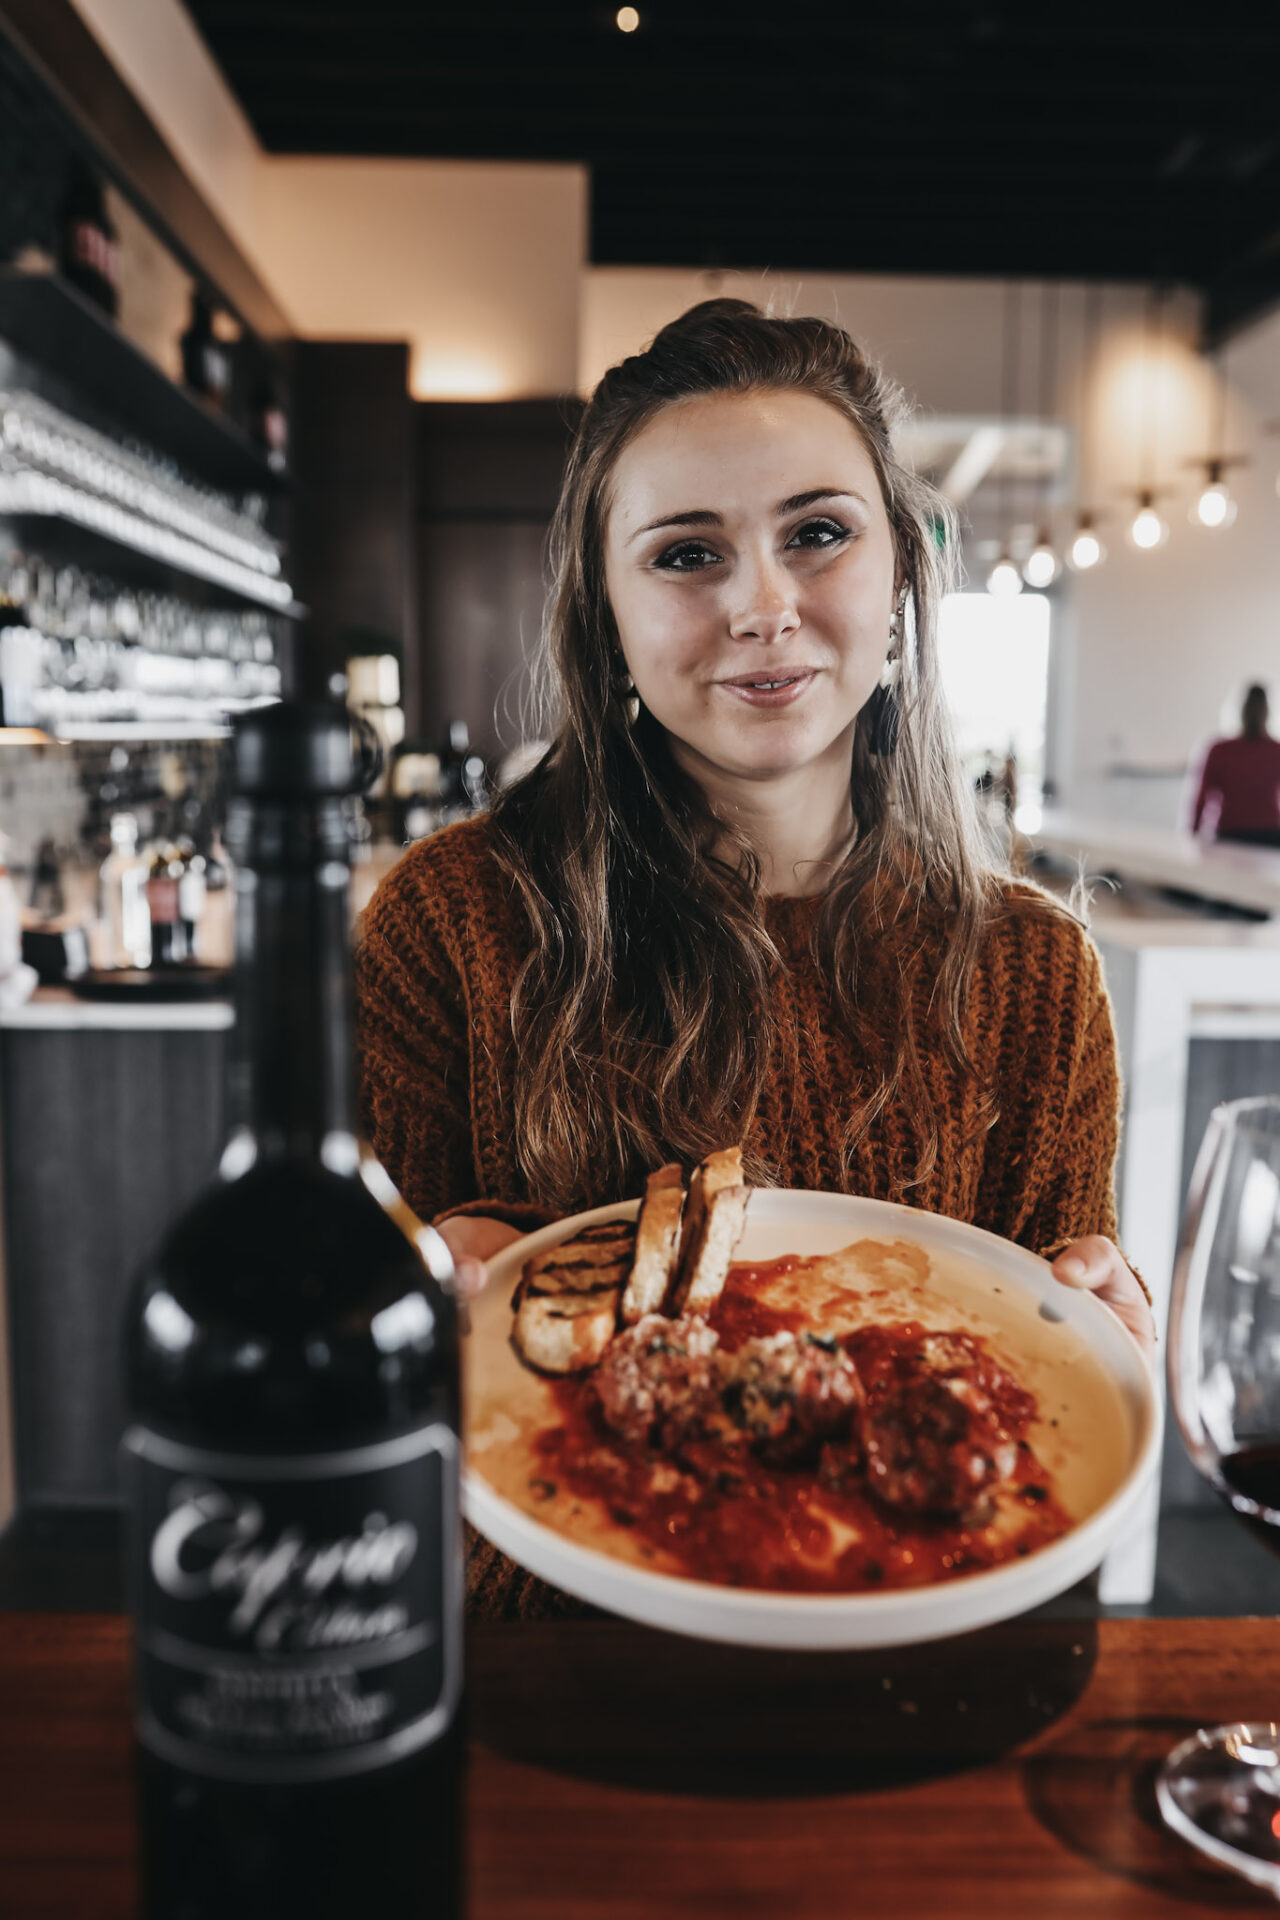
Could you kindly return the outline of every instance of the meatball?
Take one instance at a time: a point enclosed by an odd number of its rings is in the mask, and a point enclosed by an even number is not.
[[[910,1514],[980,1516],[993,1489],[1011,1477],[1017,1464],[1017,1434],[1034,1405],[1027,1394],[963,1334],[927,1335],[897,1353],[891,1368],[881,1375],[868,1393],[859,1421],[869,1489],[886,1505]]]
[[[673,1320],[657,1313],[648,1315],[613,1339],[593,1377],[601,1411],[607,1425],[627,1441],[673,1447],[683,1438],[707,1431],[722,1417],[718,1334],[698,1315]]]
[[[846,1432],[863,1397],[855,1366],[844,1351],[812,1338],[784,1332],[746,1342],[734,1353],[720,1358],[725,1406],[731,1418],[763,1456],[780,1464],[793,1463],[815,1454],[823,1442]]]

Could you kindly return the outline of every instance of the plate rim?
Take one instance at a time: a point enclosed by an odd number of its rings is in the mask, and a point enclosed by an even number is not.
[[[1071,1304],[1066,1317],[1093,1320],[1128,1349],[1144,1388],[1138,1402],[1105,1358],[1100,1359],[1134,1417],[1133,1458],[1118,1487],[1093,1513],[1032,1555],[953,1580],[875,1593],[813,1594],[728,1586],[623,1561],[546,1526],[503,1497],[468,1460],[463,1472],[464,1514],[484,1537],[536,1576],[632,1620],[697,1638],[796,1650],[891,1646],[944,1638],[1019,1615],[1064,1591],[1097,1565],[1131,1509],[1140,1503],[1161,1455],[1163,1415],[1156,1374],[1129,1328],[1094,1295],[1063,1288]],[[887,1224],[896,1218],[906,1230],[925,1221],[938,1239],[958,1238],[961,1250],[990,1248],[1002,1267],[1052,1282],[1050,1264],[1014,1241],[955,1217],[865,1196],[802,1188],[753,1189],[752,1205],[765,1201],[764,1211],[798,1199],[873,1209]],[[490,1262],[500,1269],[489,1285],[505,1287],[513,1276],[503,1270],[593,1223],[636,1217],[641,1202],[633,1198],[569,1215],[513,1242]],[[581,1582],[542,1572],[518,1552],[548,1541]],[[947,1622],[931,1624],[913,1617],[937,1610],[941,1594],[953,1601]],[[1020,1590],[1012,1605],[1005,1604],[1011,1583]]]

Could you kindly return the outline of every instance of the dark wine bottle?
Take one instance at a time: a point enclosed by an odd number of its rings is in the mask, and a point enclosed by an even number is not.
[[[241,718],[235,733],[228,833],[237,887],[236,1021],[229,1071],[230,1131],[217,1182],[174,1223],[133,1288],[124,1337],[130,1424],[123,1443],[135,1657],[143,1906],[145,1920],[333,1920],[376,1911],[385,1920],[454,1920],[461,1910],[461,1591],[458,1334],[447,1248],[404,1209],[382,1168],[362,1155],[355,1133],[348,901],[352,753],[347,718],[339,709],[277,706]]]
[[[113,318],[117,315],[119,302],[119,246],[115,228],[107,214],[102,185],[84,160],[76,159],[72,164],[59,216],[59,263],[61,275]]]
[[[192,291],[190,322],[179,343],[184,382],[190,390],[221,408],[226,404],[232,381],[231,349],[214,333],[212,306],[198,287]]]

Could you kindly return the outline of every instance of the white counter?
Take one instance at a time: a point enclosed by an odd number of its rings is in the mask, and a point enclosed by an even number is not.
[[[0,1009],[0,1030],[38,1030],[221,1031],[232,1027],[234,1017],[231,1002],[222,999],[131,1002],[85,999],[65,988],[43,987],[18,1008]]]
[[[1123,822],[1100,821],[1066,812],[1046,811],[1039,828],[1028,836],[1037,849],[1073,864],[1081,862],[1086,876],[1112,872],[1140,882],[1176,889],[1273,915],[1280,915],[1280,849],[1202,840],[1187,834]]]

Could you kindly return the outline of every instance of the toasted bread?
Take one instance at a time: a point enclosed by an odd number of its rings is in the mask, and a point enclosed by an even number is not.
[[[621,1301],[621,1321],[632,1326],[648,1313],[660,1312],[670,1290],[677,1260],[681,1216],[685,1198],[682,1171],[678,1164],[668,1164],[649,1176],[636,1227],[634,1263]]]
[[[744,1227],[750,1189],[742,1183],[741,1149],[734,1147],[711,1154],[694,1171],[685,1208],[677,1269],[668,1310],[672,1315],[707,1312],[722,1292],[730,1264]]]
[[[587,1227],[579,1235],[529,1259],[512,1300],[516,1315],[511,1337],[518,1355],[528,1365],[541,1372],[564,1373],[584,1370],[597,1364],[616,1329],[619,1303],[634,1249],[635,1227],[627,1221]]]

